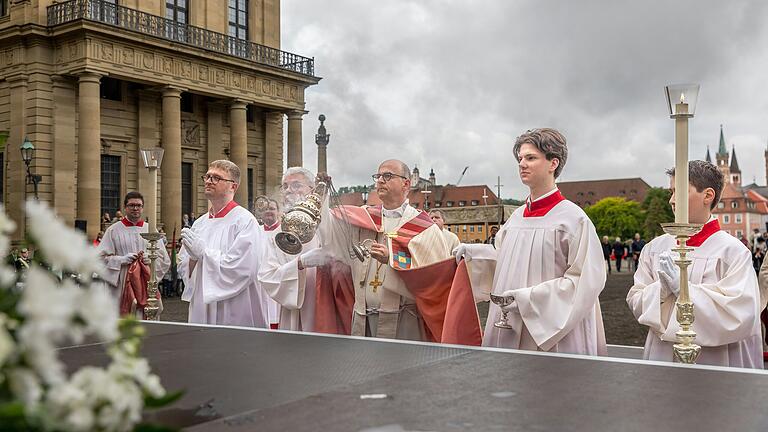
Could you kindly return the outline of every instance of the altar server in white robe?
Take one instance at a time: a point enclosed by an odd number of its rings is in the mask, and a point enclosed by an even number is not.
[[[205,195],[212,205],[208,214],[198,217],[191,228],[184,228],[181,232],[183,247],[179,255],[179,272],[185,284],[182,300],[189,302],[189,322],[194,323],[259,327],[268,327],[268,314],[262,291],[256,276],[265,236],[256,219],[251,213],[233,200],[240,181],[240,170],[232,161],[218,160],[211,163],[203,178],[205,185]]]
[[[702,364],[763,369],[763,361],[759,313],[766,305],[760,297],[757,278],[752,263],[751,252],[738,239],[720,230],[719,221],[710,214],[719,201],[723,187],[723,176],[715,165],[701,160],[689,161],[689,222],[703,224],[703,228],[689,240],[688,245],[694,247],[694,251],[686,256],[694,262],[689,267],[689,291],[695,314],[693,329],[697,334],[695,342],[703,348],[696,362]],[[679,268],[673,261],[678,255],[670,250],[676,246],[676,239],[667,233],[654,239],[643,248],[633,286],[626,297],[629,306],[639,323],[650,327],[643,354],[646,360],[674,361],[673,348],[679,328],[676,318],[676,301],[679,294]],[[674,207],[674,170],[669,170],[673,194],[670,201]]]
[[[281,231],[278,224],[270,235],[264,251],[264,256],[258,274],[259,281],[270,298],[280,305],[279,329],[302,331],[314,331],[314,325],[316,266],[299,268],[300,255],[290,255],[282,251],[275,242],[275,235]],[[281,189],[283,208],[287,210],[312,192],[315,185],[315,178],[313,172],[300,167],[290,167],[285,172],[282,179]],[[309,253],[320,246],[320,236],[319,231],[310,242],[303,245],[303,253]]]
[[[148,224],[144,222],[143,215],[144,199],[141,193],[133,191],[126,194],[124,201],[125,216],[121,219],[107,228],[97,249],[105,264],[104,279],[112,289],[116,298],[122,298],[128,267],[137,259],[142,259],[149,263],[146,249],[148,242],[139,235],[148,232]],[[157,260],[155,262],[157,280],[161,280],[170,267],[170,259],[165,247],[165,240],[160,240]]]
[[[264,254],[260,262],[263,267],[267,258],[267,251],[277,233],[281,232],[280,227],[281,206],[277,201],[271,198],[267,198],[267,205],[261,215],[263,224],[262,228],[266,234]],[[270,329],[279,329],[280,313],[280,305],[268,295],[263,295],[268,312],[268,318]]]
[[[506,308],[512,329],[497,328],[493,324],[501,319],[502,312],[498,305],[491,303],[483,341],[484,346],[604,356],[606,349],[604,330],[598,298],[606,280],[601,245],[592,222],[580,208],[563,197],[555,185],[555,180],[561,172],[567,159],[566,139],[556,129],[542,128],[528,131],[517,138],[514,149],[522,182],[529,188],[530,194],[525,203],[513,213],[496,236],[495,245],[463,244],[454,250],[455,256],[467,260],[474,292],[511,296],[515,300]],[[493,281],[487,277],[493,273]]]

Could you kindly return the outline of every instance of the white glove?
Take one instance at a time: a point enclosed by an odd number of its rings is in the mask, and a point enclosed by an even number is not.
[[[680,271],[678,266],[674,262],[671,254],[667,252],[664,252],[659,255],[659,269],[658,274],[662,289],[676,297],[679,297],[680,285]],[[663,291],[662,296],[665,294]]]
[[[183,244],[191,258],[198,260],[203,256],[205,249],[202,239],[200,238],[198,234],[189,228],[183,228],[180,234]]]
[[[457,247],[453,249],[452,254],[456,259],[457,265],[463,258],[467,262],[471,261],[472,257],[470,244],[460,243]]]
[[[136,253],[132,253],[119,257],[118,261],[121,266],[124,265],[128,265],[132,263],[138,258],[138,254]]]
[[[501,310],[509,313],[510,312],[519,312],[519,308],[518,303],[514,299],[510,305],[500,307]],[[508,290],[504,292],[501,295],[505,297],[509,297],[510,296],[514,298],[514,290]]]
[[[327,251],[322,248],[315,248],[301,255],[299,258],[303,268],[318,267],[324,265],[331,261],[334,257],[333,254]]]

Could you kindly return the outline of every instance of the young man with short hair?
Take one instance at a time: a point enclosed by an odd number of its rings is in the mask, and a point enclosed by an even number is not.
[[[460,245],[460,241],[457,235],[453,233],[445,228],[445,223],[444,216],[442,211],[437,209],[433,209],[429,211],[429,215],[432,220],[438,227],[441,231],[445,239],[446,244],[450,251],[451,251]]]
[[[512,304],[505,306],[512,329],[494,327],[503,314],[499,305],[491,303],[483,342],[485,346],[579,354],[602,355],[607,351],[598,297],[606,281],[601,245],[593,225],[583,210],[562,196],[555,183],[566,162],[568,151],[564,136],[554,129],[544,128],[528,131],[517,138],[514,149],[522,182],[529,188],[530,194],[525,204],[517,209],[496,235],[495,249],[488,245],[461,245],[453,253],[468,262],[474,292],[483,291],[513,298]],[[486,282],[481,275],[494,273],[491,287],[482,287]]]
[[[738,239],[720,230],[719,221],[710,213],[718,204],[724,184],[722,174],[715,165],[701,160],[689,161],[689,223],[703,224],[703,228],[686,243],[695,249],[686,256],[693,262],[689,267],[689,294],[695,309],[694,329],[697,334],[695,342],[703,348],[696,362],[702,364],[763,369],[763,364],[760,325],[758,319],[760,311],[765,305],[761,299],[750,251]],[[665,233],[645,245],[640,254],[639,267],[634,277],[634,284],[627,296],[629,306],[639,323],[650,327],[643,354],[645,359],[661,361],[674,361],[673,344],[677,341],[676,334],[680,327],[676,319],[676,300],[679,294],[680,273],[675,261],[677,254],[670,250],[678,244],[673,236]],[[671,188],[673,192],[670,202],[674,207],[674,170],[669,170]]]
[[[189,323],[232,325],[264,328],[268,326],[268,314],[264,292],[258,282],[257,273],[265,240],[263,232],[254,215],[233,200],[240,181],[240,170],[232,161],[218,160],[210,163],[207,173],[203,177],[206,198],[210,201],[211,207],[208,214],[197,218],[191,228],[182,228],[181,233],[183,247],[180,253],[178,270],[185,284],[182,300],[189,302]]]

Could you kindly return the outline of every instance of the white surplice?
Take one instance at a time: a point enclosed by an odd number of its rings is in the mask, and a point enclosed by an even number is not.
[[[519,309],[508,313],[508,320],[514,329],[500,329],[493,324],[501,319],[501,309],[491,302],[483,342],[484,346],[578,354],[603,355],[607,352],[604,331],[598,298],[606,280],[601,245],[593,225],[582,209],[569,201],[563,199],[543,216],[523,217],[524,205],[517,209],[496,235],[495,251],[491,245],[483,245],[469,263],[470,275],[477,300],[481,300],[489,288],[484,286],[489,280],[483,274],[493,273],[492,292],[497,295],[512,289]]]
[[[686,256],[693,261],[689,269],[690,297],[694,306],[695,320],[692,328],[697,334],[695,343],[703,347],[697,361],[698,364],[754,368],[763,369],[761,333],[759,318],[759,289],[750,251],[737,239],[722,231],[717,231]],[[639,267],[634,277],[634,284],[627,296],[629,306],[639,323],[650,327],[643,354],[646,360],[673,361],[673,345],[676,340],[675,334],[680,328],[676,318],[675,296],[671,295],[661,298],[662,292],[657,272],[659,268],[659,254],[670,251],[677,243],[672,236],[665,234],[648,243],[641,252]]]
[[[267,295],[280,306],[279,327],[281,329],[310,332],[314,330],[316,279],[316,268],[298,269],[298,259],[301,254],[289,255],[279,249],[275,242],[275,236],[270,234],[258,275],[259,281]],[[311,241],[303,245],[302,254],[320,246],[319,232]],[[274,233],[282,232],[278,228]]]
[[[457,235],[446,229],[443,229],[442,231],[447,247],[449,251],[453,251],[457,247],[459,246],[461,242]]]
[[[144,250],[144,257],[149,258],[146,249],[149,243],[139,235],[148,232],[148,223],[143,223],[139,226],[132,225],[128,227],[123,221],[118,221],[107,228],[97,249],[99,254],[105,262],[105,271],[102,276],[111,287],[115,296],[120,299],[125,285],[125,280],[129,264],[120,264],[121,258],[127,255],[136,253]],[[155,262],[156,268],[156,281],[161,280],[170,267],[170,259],[166,249],[164,240],[159,240],[158,257]]]
[[[195,323],[244,326],[268,328],[268,314],[263,297],[265,295],[257,280],[257,273],[265,240],[263,231],[259,226],[254,216],[241,206],[237,206],[222,217],[212,217],[204,215],[196,219],[191,229],[201,237],[205,246],[204,255],[198,260],[190,274],[190,256],[184,247],[179,254],[179,273],[182,277],[185,285],[182,300],[189,302],[189,323]]]
[[[281,313],[281,309],[280,304],[269,295],[263,296],[268,313],[268,321],[271,327],[283,328],[279,326]],[[264,254],[260,262],[261,266],[259,272],[262,270],[268,258],[268,253],[271,245],[274,244],[274,238],[277,233],[281,232],[280,223],[278,220],[274,225],[269,227],[265,225],[261,227],[265,234],[265,238],[267,245],[263,250]],[[298,329],[290,329],[294,331]]]

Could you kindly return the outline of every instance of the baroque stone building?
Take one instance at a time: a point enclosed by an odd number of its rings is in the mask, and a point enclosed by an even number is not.
[[[9,139],[2,155],[2,198],[10,215],[21,224],[15,239],[20,239],[24,231],[21,204],[31,190],[19,149],[26,136],[37,149],[30,171],[41,176],[39,199],[49,202],[69,225],[86,223],[89,239],[98,234],[101,214],[120,209],[122,196],[129,190],[147,191],[149,176],[142,163],[138,149],[162,146],[166,152],[158,176],[159,222],[168,234],[181,228],[182,213],[200,215],[207,210],[201,177],[210,161],[227,157],[238,165],[244,175],[235,200],[248,206],[255,196],[278,187],[283,167],[283,123],[287,115],[287,165],[302,165],[301,135],[305,88],[317,83],[313,59],[280,50],[280,0],[0,0],[0,131],[8,131]]]

